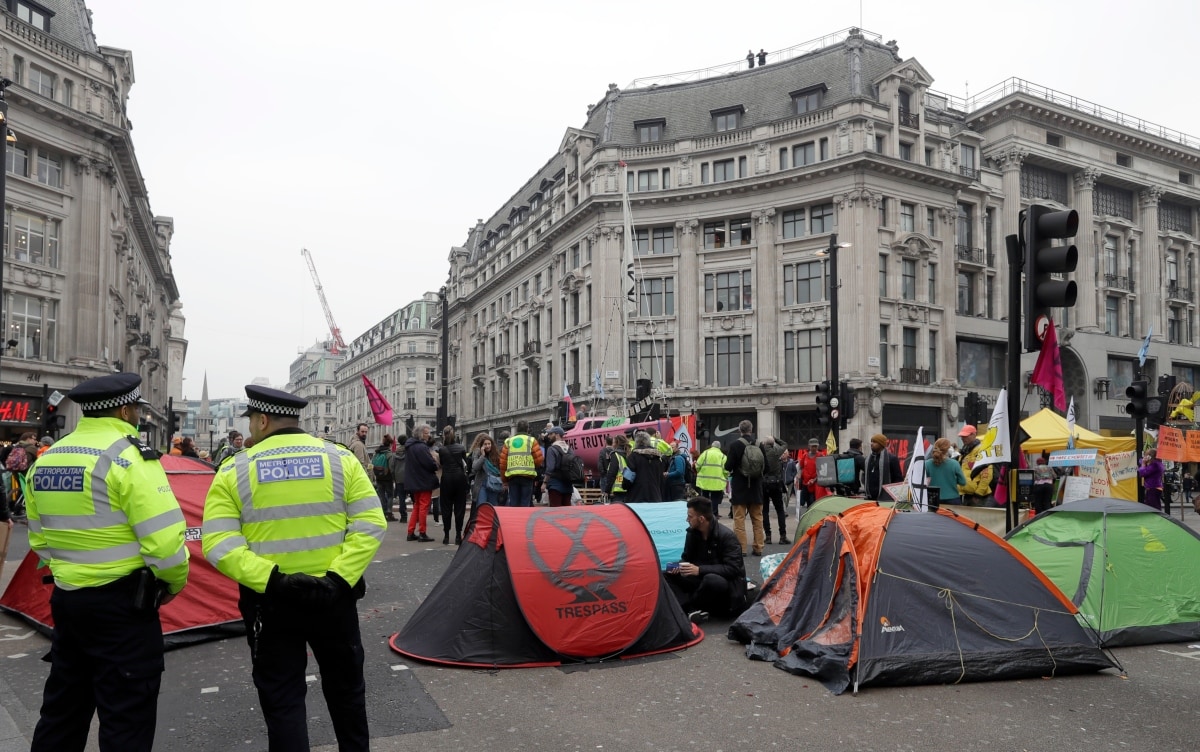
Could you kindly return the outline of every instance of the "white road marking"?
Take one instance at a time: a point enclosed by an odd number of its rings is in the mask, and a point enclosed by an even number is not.
[[[1200,651],[1190,652],[1182,652],[1160,649],[1157,651],[1160,652],[1179,657],[1184,657],[1196,660],[1200,660]]]
[[[307,684],[308,683],[312,683],[316,681],[317,679],[318,678],[314,675],[306,675],[305,679]]]
[[[394,671],[402,671],[409,670],[409,666],[402,664],[391,665],[391,669]]]
[[[23,653],[16,653],[18,654],[14,654],[7,656],[9,659],[13,659],[20,658],[27,656],[29,654]]]
[[[201,694],[215,693],[219,692],[219,687],[207,687],[201,689]]]

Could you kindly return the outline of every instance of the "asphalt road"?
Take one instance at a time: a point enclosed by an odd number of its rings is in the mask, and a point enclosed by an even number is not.
[[[1112,670],[1087,676],[957,685],[865,689],[858,695],[833,696],[819,684],[745,658],[741,646],[724,638],[728,622],[709,622],[705,641],[690,650],[634,661],[560,668],[489,671],[442,668],[405,660],[386,645],[437,581],[454,553],[454,546],[408,543],[395,523],[368,575],[370,591],[361,608],[373,750],[670,750],[716,752],[805,749],[878,751],[961,750],[1096,752],[1103,750],[1193,751],[1200,736],[1200,644],[1145,646],[1114,651],[1127,675]],[[265,732],[250,679],[249,650],[242,637],[177,649],[167,654],[155,750],[166,751],[266,750]],[[27,751],[48,667],[41,659],[50,642],[7,614],[0,614],[0,752]],[[314,749],[336,750],[315,662],[310,661],[309,728]],[[14,536],[2,587],[27,548],[22,536]],[[757,570],[757,559],[748,559],[748,570]]]

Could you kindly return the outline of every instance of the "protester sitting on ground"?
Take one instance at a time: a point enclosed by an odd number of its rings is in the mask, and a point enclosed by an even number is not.
[[[667,568],[666,580],[681,607],[693,621],[699,623],[711,615],[738,616],[746,607],[746,578],[741,545],[733,531],[719,523],[713,515],[710,501],[705,497],[693,496],[687,502],[687,516],[688,526],[681,561]]]
[[[925,460],[926,486],[932,489],[937,489],[938,499],[937,504],[960,504],[958,488],[966,483],[966,478],[960,465],[948,457],[953,445],[948,438],[938,438],[934,444],[929,458]],[[930,508],[936,508],[935,504],[930,504]]]

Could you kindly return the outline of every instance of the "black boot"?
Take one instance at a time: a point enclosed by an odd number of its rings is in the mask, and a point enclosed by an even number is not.
[[[442,545],[448,545],[449,543],[449,533],[450,532],[446,531],[443,538]]]
[[[462,541],[462,537],[461,532],[457,532],[455,536],[455,544],[457,545],[461,545]]]

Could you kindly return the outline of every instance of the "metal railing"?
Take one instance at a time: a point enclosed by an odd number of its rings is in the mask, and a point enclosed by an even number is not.
[[[988,265],[992,254],[987,253],[984,249],[972,247],[964,245],[955,245],[956,259],[980,265]]]
[[[1014,77],[1006,80],[972,97],[966,99],[930,90],[925,97],[925,107],[934,110],[952,109],[967,114],[1014,94],[1022,93],[1125,127],[1129,128],[1191,148],[1200,148],[1200,138],[1186,134],[1056,90]]]
[[[697,81],[748,70],[745,57],[737,61],[695,70],[639,78],[632,81],[625,89],[646,88]],[[853,27],[848,28],[780,50],[767,53],[767,66],[798,57],[841,43],[853,33],[875,43],[882,43],[882,35]]]
[[[525,358],[535,357],[541,353],[541,346],[539,341],[528,341],[525,342],[520,355]]]
[[[472,366],[472,378],[478,378],[483,377],[486,373],[486,366],[482,364],[476,364]]]
[[[959,167],[959,174],[972,180],[978,180],[980,173],[978,169],[962,166]]]
[[[127,317],[127,329],[134,331],[140,330],[141,324],[141,320],[139,314],[129,314]]]
[[[898,115],[899,125],[914,129],[919,129],[919,115],[907,110],[899,110]]]
[[[1195,292],[1191,289],[1175,285],[1168,285],[1167,290],[1167,295],[1168,299],[1189,302],[1195,302]]]
[[[922,385],[930,385],[930,370],[924,369],[901,367],[900,372],[900,382],[905,384]]]
[[[511,362],[511,358],[509,354],[500,354],[495,356],[494,361],[494,366],[497,368],[506,368],[510,366]]]
[[[1104,285],[1109,288],[1129,291],[1133,291],[1133,284],[1131,279],[1125,276],[1109,274],[1104,274]]]

